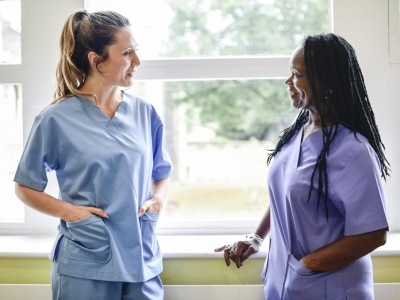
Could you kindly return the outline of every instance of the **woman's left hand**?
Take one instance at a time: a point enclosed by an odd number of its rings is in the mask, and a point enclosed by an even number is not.
[[[166,199],[167,193],[169,186],[169,178],[161,180],[152,183],[151,188],[153,197],[149,200],[145,201],[140,208],[138,212],[138,216],[141,217],[144,213],[149,212],[153,212],[160,213],[164,205],[164,200]]]
[[[162,210],[163,206],[163,201],[155,198],[152,198],[152,199],[145,201],[142,205],[138,212],[138,216],[141,217],[144,213],[149,212],[155,212],[159,213]]]

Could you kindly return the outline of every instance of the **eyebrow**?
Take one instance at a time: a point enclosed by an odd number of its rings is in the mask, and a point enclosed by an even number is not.
[[[124,50],[125,51],[130,49],[134,49],[138,47],[139,44],[137,42],[136,44],[132,44],[123,48]]]

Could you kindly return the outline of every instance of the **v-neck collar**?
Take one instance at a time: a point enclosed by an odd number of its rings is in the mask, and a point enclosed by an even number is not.
[[[293,141],[293,151],[294,151],[290,162],[290,166],[296,170],[299,166],[301,155],[308,151],[312,146],[318,143],[320,143],[322,148],[323,141],[322,130],[323,129],[310,133],[301,143],[303,131],[303,127],[299,129]],[[341,130],[341,126],[339,123],[338,127],[338,131]]]
[[[122,100],[114,114],[114,115],[111,119],[106,115],[91,101],[85,97],[79,96],[81,104],[86,111],[92,119],[99,123],[108,130],[114,135],[118,135],[117,134],[124,121],[125,116],[126,116],[129,109],[130,103],[129,99],[126,97],[124,92],[122,90],[123,94]]]
[[[296,135],[293,141],[293,154],[290,162],[290,166],[295,169],[299,168],[298,167],[299,162],[301,154],[308,150],[309,148],[317,142],[322,140],[322,130],[315,131],[310,134],[302,141],[303,130],[303,126],[302,128],[298,130]]]

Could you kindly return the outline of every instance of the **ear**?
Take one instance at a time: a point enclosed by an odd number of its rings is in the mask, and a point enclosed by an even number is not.
[[[100,60],[98,54],[93,51],[90,51],[88,54],[88,59],[91,67],[93,71],[98,71],[98,64]]]

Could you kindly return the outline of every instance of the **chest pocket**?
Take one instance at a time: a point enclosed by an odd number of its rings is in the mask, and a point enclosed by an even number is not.
[[[148,262],[156,258],[158,253],[158,243],[155,232],[155,228],[159,217],[159,213],[151,212],[146,212],[141,218],[141,228],[142,238],[143,252],[144,262]]]
[[[67,254],[70,259],[106,264],[111,258],[110,239],[107,229],[101,217],[94,215],[90,215],[83,219],[75,222],[66,222],[67,227],[71,235],[67,240],[66,249]]]

